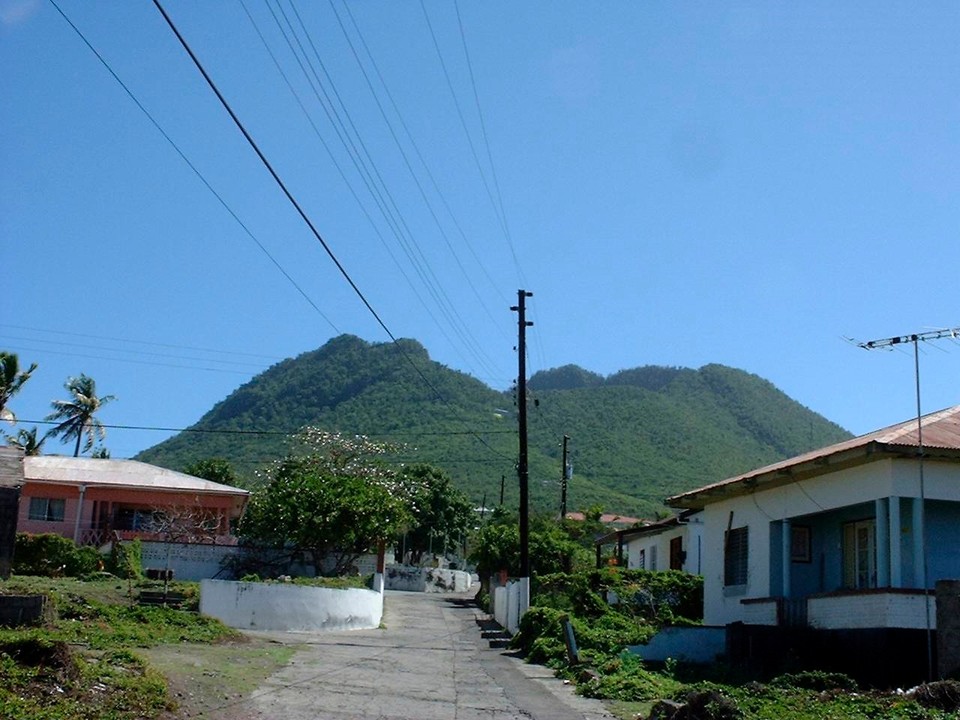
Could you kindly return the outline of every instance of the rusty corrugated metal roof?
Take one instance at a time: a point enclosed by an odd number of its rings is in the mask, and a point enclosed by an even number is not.
[[[883,454],[901,454],[908,449],[919,450],[920,445],[918,440],[921,430],[925,454],[933,450],[960,452],[960,405],[922,416],[919,430],[916,418],[848,440],[802,454],[740,475],[668,498],[666,503],[675,507],[699,508],[706,504],[709,495],[718,499],[728,494],[734,494],[745,486],[753,487],[776,478],[786,478],[790,482],[796,477],[794,471],[802,471],[805,478],[837,470],[837,464],[828,462],[832,458],[866,457],[872,452]]]

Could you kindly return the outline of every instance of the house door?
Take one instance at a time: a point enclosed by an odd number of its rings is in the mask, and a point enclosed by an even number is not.
[[[874,518],[845,524],[843,553],[844,563],[844,586],[850,588],[855,589],[876,588],[876,547],[875,543],[876,527]]]

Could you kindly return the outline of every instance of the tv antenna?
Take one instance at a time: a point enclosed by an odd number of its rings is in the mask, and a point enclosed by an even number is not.
[[[927,646],[928,678],[932,681],[934,677],[933,664],[932,635],[930,600],[928,591],[928,563],[926,521],[926,509],[924,467],[924,456],[920,385],[919,352],[920,343],[948,338],[956,340],[960,337],[960,327],[955,327],[862,342],[853,341],[858,347],[868,350],[883,349],[890,350],[899,345],[913,343],[914,354],[917,429],[920,514],[920,525],[919,532],[921,537],[922,557],[922,577],[921,584],[924,591]]]

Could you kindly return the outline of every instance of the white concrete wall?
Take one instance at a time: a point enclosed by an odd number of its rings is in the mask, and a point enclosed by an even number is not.
[[[472,575],[464,571],[435,568],[424,568],[416,566],[396,565],[386,566],[386,588],[390,590],[436,593],[461,593],[469,591],[472,583]]]
[[[808,599],[808,621],[811,627],[823,629],[907,628],[912,629],[926,629],[925,599],[929,597],[931,630],[936,628],[936,610],[934,598],[920,594],[870,592],[866,593],[824,597],[812,597]]]
[[[520,612],[520,582],[515,580],[510,582],[505,586],[496,587],[493,591],[494,597],[494,619],[511,634],[515,634],[519,628]]]
[[[701,559],[703,524],[702,515],[697,515],[688,522],[665,530],[659,534],[637,537],[626,543],[624,550],[628,569],[640,569],[640,555],[643,550],[645,563],[644,570],[665,570],[670,568],[670,541],[681,536],[683,549],[686,554],[682,570],[694,574],[699,574],[703,571]],[[656,567],[652,567],[653,550],[655,546]]]
[[[777,626],[777,604],[776,600],[772,599],[766,602],[752,602],[742,604],[741,611],[742,609],[741,619],[744,623],[752,625],[760,625]]]
[[[670,658],[686,662],[709,663],[714,662],[718,656],[726,652],[726,628],[702,627],[664,627],[645,645],[628,646],[627,650],[640,656],[645,660],[663,662]]]
[[[238,547],[207,544],[190,544],[141,541],[143,568],[166,569],[169,556],[169,566],[174,572],[174,579],[195,581],[215,577],[219,574],[223,574],[223,563],[226,558],[236,555],[240,551]]]
[[[369,629],[379,627],[383,613],[383,594],[365,589],[335,589],[276,583],[257,583],[214,580],[202,580],[201,585],[200,610],[201,614],[219,619],[227,625],[239,629],[305,632],[325,630]]]

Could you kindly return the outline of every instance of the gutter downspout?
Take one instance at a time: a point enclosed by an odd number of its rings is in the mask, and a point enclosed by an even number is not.
[[[75,525],[73,536],[73,540],[75,544],[79,544],[79,534],[85,494],[87,487],[86,485],[79,485],[79,493]]]

